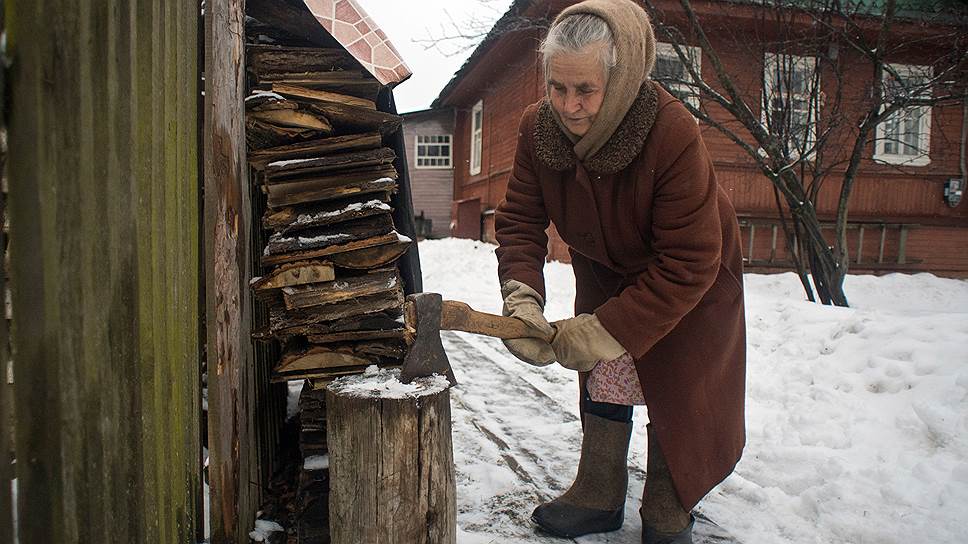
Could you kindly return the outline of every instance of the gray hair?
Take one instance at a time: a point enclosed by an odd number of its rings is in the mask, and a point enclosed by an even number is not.
[[[580,13],[563,18],[557,25],[552,27],[539,47],[539,51],[542,55],[544,71],[546,82],[548,78],[549,62],[552,57],[560,53],[577,53],[594,44],[602,44],[601,53],[602,66],[607,78],[611,70],[617,63],[616,49],[612,33],[605,20],[595,15],[584,13]]]

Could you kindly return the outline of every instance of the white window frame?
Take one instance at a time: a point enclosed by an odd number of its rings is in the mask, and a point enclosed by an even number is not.
[[[473,107],[471,113],[470,158],[470,175],[475,175],[480,174],[481,170],[482,157],[483,123],[483,100],[479,100]],[[476,122],[480,113],[480,122]]]
[[[688,93],[687,102],[698,110],[700,106],[700,99],[698,87],[684,83],[662,83],[672,92],[676,91]],[[698,46],[681,45],[697,75],[701,76],[701,61],[702,55],[701,50]],[[673,59],[678,62],[681,61],[672,43],[657,42],[656,55],[662,57]]]
[[[414,141],[414,153],[415,159],[414,164],[417,169],[452,169],[453,141],[452,134],[416,134]],[[421,146],[425,147],[432,146],[443,146],[446,145],[448,151],[447,155],[439,155],[435,156],[427,155],[421,155],[419,151]],[[446,159],[446,164],[431,165],[427,164],[421,164],[422,159],[428,161]],[[428,140],[435,137],[438,141],[434,142]],[[446,139],[446,141],[439,141],[441,139]],[[422,138],[427,141],[421,141]]]
[[[875,127],[875,151],[873,157],[875,161],[889,164],[911,166],[924,166],[930,164],[931,106],[924,105],[901,109],[890,116]],[[890,153],[885,151],[887,140],[887,126],[892,119],[913,111],[921,111],[918,129],[918,154]],[[932,77],[932,70],[931,66],[896,64],[888,65],[900,76],[921,76]],[[890,72],[884,71],[882,75],[882,88],[885,92],[889,83],[893,77]],[[930,96],[931,90],[926,88],[924,95]]]
[[[780,91],[776,88],[777,82],[777,70],[780,65],[800,66],[810,75],[809,85],[820,84],[820,82],[814,82],[813,77],[816,67],[816,58],[786,54],[771,53],[767,52],[764,56],[763,86],[761,100],[761,121],[767,130],[771,130],[767,115],[770,110],[769,97]],[[809,104],[807,114],[808,129],[804,148],[811,151],[804,159],[809,159],[813,154],[813,147],[816,142],[819,113],[819,100],[813,100],[812,89],[808,88],[799,98],[805,100]],[[799,157],[799,150],[793,150],[793,157]]]

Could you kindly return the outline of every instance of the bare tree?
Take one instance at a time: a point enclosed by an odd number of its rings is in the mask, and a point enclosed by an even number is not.
[[[839,0],[772,0],[718,3],[724,11],[713,17],[700,15],[690,0],[680,0],[675,11],[664,12],[651,0],[645,0],[662,42],[670,43],[679,61],[673,69],[659,70],[652,77],[672,89],[679,89],[685,107],[702,122],[712,126],[740,147],[771,183],[785,238],[808,299],[847,307],[843,284],[849,265],[847,234],[849,200],[864,158],[873,149],[895,159],[896,164],[915,163],[924,156],[922,132],[929,107],[960,103],[966,97],[966,65],[968,40],[963,9],[899,14],[895,0],[886,0],[878,10]],[[762,62],[761,94],[751,96],[737,79],[737,71],[726,66],[719,48],[746,51],[751,62]],[[816,203],[826,180],[838,177],[840,184],[833,241],[822,232]],[[746,8],[760,37],[729,27],[736,19],[726,11]],[[934,52],[917,67],[894,65],[893,60],[914,49]],[[713,69],[713,76],[703,79],[698,70],[698,50]],[[847,85],[859,71],[867,83],[860,90]],[[932,33],[916,30],[917,25],[931,23]],[[726,113],[711,112],[710,102]],[[723,46],[722,37],[728,35],[730,43]]]
[[[551,21],[545,18],[525,16],[522,12],[528,7],[527,2],[513,2],[511,8],[502,16],[496,7],[505,3],[500,0],[478,0],[476,14],[462,19],[457,19],[448,11],[444,11],[448,21],[434,29],[426,29],[427,37],[411,40],[427,49],[435,49],[445,56],[453,56],[463,54],[476,47],[487,38],[493,39],[509,33],[534,29],[547,30]]]

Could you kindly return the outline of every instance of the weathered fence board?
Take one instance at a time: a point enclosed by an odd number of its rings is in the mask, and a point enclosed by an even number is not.
[[[11,57],[10,178],[11,253],[14,319],[19,527],[20,542],[193,542],[197,537],[200,494],[199,438],[199,202],[197,168],[197,104],[199,88],[196,44],[198,5],[197,1],[111,0],[8,0],[8,49]]]
[[[14,476],[14,467],[12,463],[13,416],[12,389],[8,382],[9,340],[5,304],[0,304],[0,542],[13,542],[13,522],[12,483]],[[5,178],[6,148],[6,124],[4,108],[0,107],[0,183],[5,187],[0,192],[0,226],[4,223],[7,215],[6,206],[6,182]],[[0,267],[0,297],[5,297],[7,285],[5,267]],[[0,69],[0,104],[4,104],[6,83],[4,70]],[[6,229],[0,227],[0,256],[4,255],[7,246]],[[0,34],[5,27],[4,0],[0,0]]]

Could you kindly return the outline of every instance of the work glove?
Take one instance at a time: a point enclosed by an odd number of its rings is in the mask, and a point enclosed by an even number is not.
[[[608,332],[594,314],[581,314],[573,318],[557,321],[552,324],[557,331],[551,343],[556,359],[563,367],[578,371],[589,371],[600,361],[610,361],[619,357],[626,353],[626,349]]]
[[[543,315],[544,300],[536,291],[524,283],[514,280],[509,280],[502,287],[502,294],[504,298],[503,315],[516,318],[524,322],[538,334],[542,335],[546,338],[553,336],[554,330]],[[505,339],[503,341],[507,349],[520,360],[536,366],[545,366],[555,361],[555,355],[551,346],[547,341],[536,338]]]

